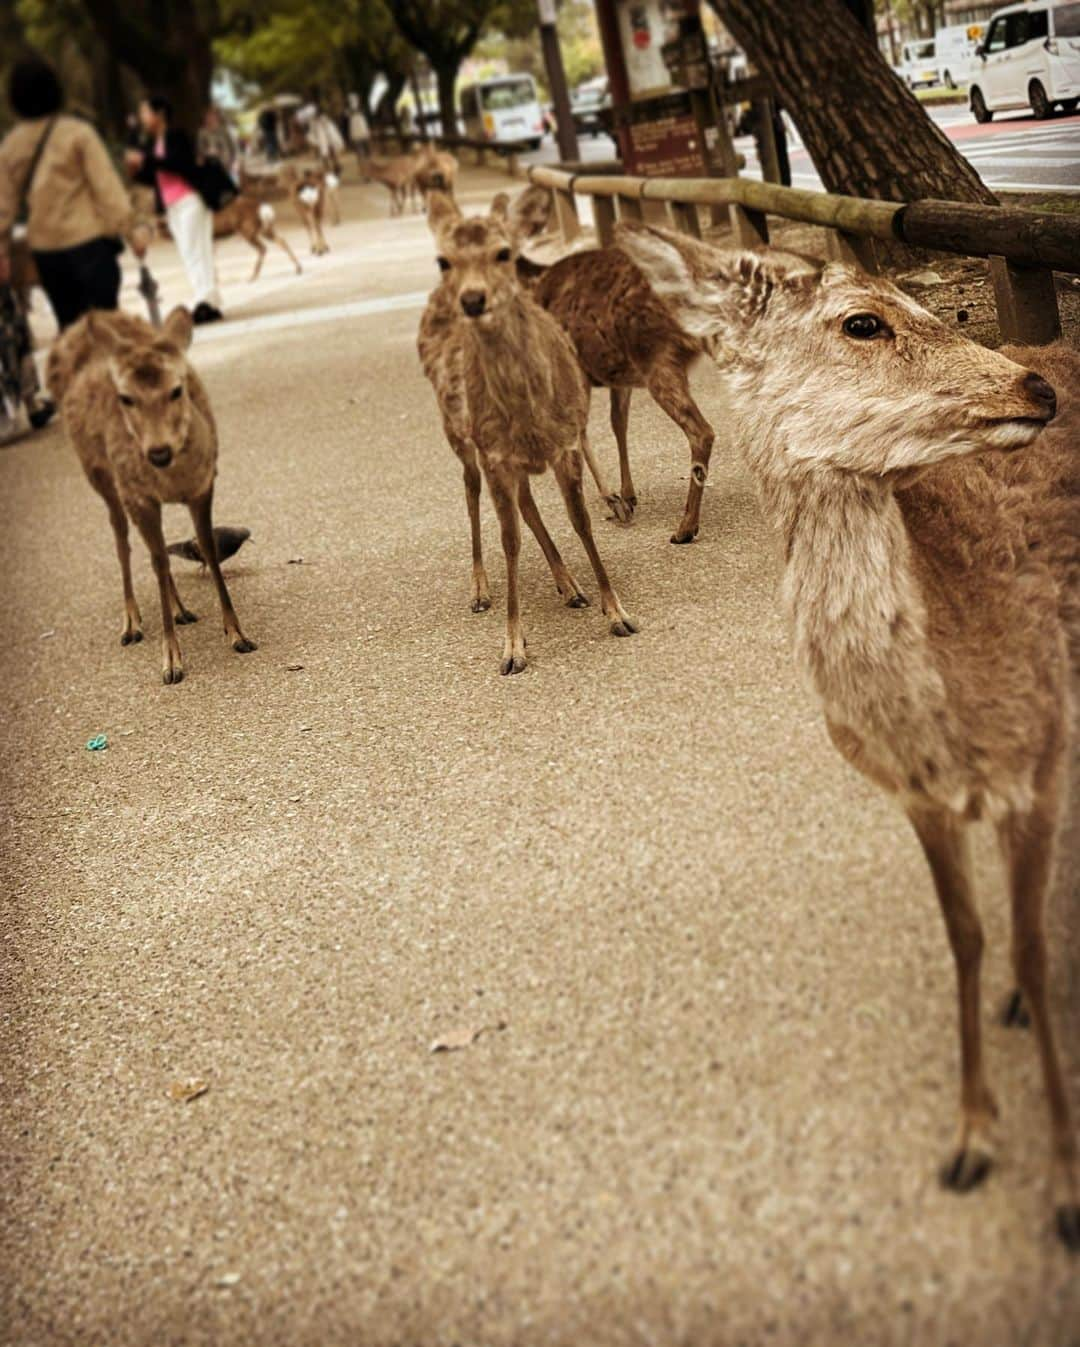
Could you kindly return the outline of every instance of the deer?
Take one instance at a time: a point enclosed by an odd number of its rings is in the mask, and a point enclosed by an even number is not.
[[[616,247],[575,252],[546,267],[522,259],[521,271],[537,302],[551,313],[569,334],[591,386],[610,389],[610,419],[618,450],[621,480],[618,494],[633,515],[638,498],[631,474],[627,438],[631,397],[634,388],[643,388],[686,435],[690,449],[690,482],[684,511],[669,541],[674,544],[691,544],[700,531],[702,501],[715,435],[692,395],[687,373],[705,350],[702,341],[682,331],[631,259]]]
[[[995,353],[961,337],[892,285],[835,262],[822,266],[791,255],[718,249],[672,231],[626,222],[616,237],[686,332],[706,342],[728,381],[737,437],[783,551],[782,593],[797,661],[815,688],[832,742],[848,762],[896,800],[909,819],[928,862],[957,973],[961,1059],[960,1122],[956,1143],[940,1172],[943,1185],[962,1194],[978,1186],[993,1166],[992,1126],[999,1111],[984,1070],[979,976],[983,943],[967,846],[969,824],[987,817],[995,826],[1010,889],[1013,967],[1019,991],[1007,999],[1008,1019],[1031,1018],[1049,1107],[1053,1193],[1058,1237],[1073,1252],[1080,1251],[1080,1193],[1077,1146],[1048,998],[1044,912],[1071,744],[1070,667],[1080,666],[1080,356],[1063,350],[1011,348]]]
[[[515,241],[509,222],[507,195],[498,194],[488,216],[465,218],[449,195],[432,190],[428,199],[428,222],[436,243],[441,279],[421,319],[418,345],[423,367],[435,390],[448,440],[463,464],[473,547],[473,612],[490,608],[490,594],[483,566],[479,527],[480,468],[498,515],[507,576],[507,624],[500,674],[518,674],[528,666],[518,592],[520,518],[531,528],[550,566],[559,594],[569,608],[586,607],[589,601],[568,570],[545,527],[531,493],[529,478],[550,469],[556,477],[570,520],[588,556],[601,596],[601,605],[613,636],[628,637],[639,631],[639,624],[625,611],[612,586],[595,543],[582,486],[582,464],[592,459],[587,436],[588,395],[584,377],[566,333],[518,284],[514,262]]]
[[[458,163],[455,157],[447,151],[440,150],[432,143],[426,141],[413,155],[413,170],[412,181],[420,195],[422,202],[426,202],[428,195],[431,191],[440,191],[453,198],[458,168]]]
[[[302,267],[287,240],[275,231],[276,212],[270,202],[260,201],[242,192],[214,215],[215,237],[236,233],[246,240],[256,251],[256,260],[249,280],[252,284],[259,276],[267,251],[265,240],[279,245],[293,263],[297,275],[302,274]]]
[[[387,188],[390,196],[390,216],[396,216],[404,214],[407,200],[415,183],[417,163],[414,155],[405,155],[388,158],[371,155],[360,161],[361,181],[380,183]]]
[[[289,188],[298,215],[307,232],[312,254],[318,256],[330,252],[322,226],[326,203],[326,189],[322,173],[308,167],[298,175],[293,171]]]
[[[226,636],[234,651],[242,655],[257,649],[241,629],[220,567],[212,520],[212,505],[218,448],[216,426],[206,390],[185,356],[193,336],[193,318],[183,307],[172,309],[159,332],[141,319],[122,312],[91,311],[62,334],[50,351],[47,374],[49,389],[61,409],[65,428],[91,486],[103,499],[108,511],[122,576],[124,613],[120,644],[127,647],[143,641],[142,620],[133,589],[128,520],[135,524],[148,548],[158,584],[162,618],[162,682],[174,686],[184,679],[184,666],[175,628],[198,620],[181,600],[172,577],[160,511],[164,503],[184,503],[190,512],[201,556],[205,558],[215,585]]]

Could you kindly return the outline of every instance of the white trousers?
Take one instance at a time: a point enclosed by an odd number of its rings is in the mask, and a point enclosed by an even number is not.
[[[193,305],[204,303],[220,309],[221,298],[217,283],[213,247],[213,216],[198,194],[192,191],[168,207],[166,213],[169,229],[179,252],[193,292]]]

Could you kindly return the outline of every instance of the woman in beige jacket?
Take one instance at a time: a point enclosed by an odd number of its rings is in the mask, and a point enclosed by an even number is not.
[[[61,113],[62,91],[53,69],[42,61],[20,61],[12,70],[9,89],[10,104],[20,120],[0,145],[0,284],[9,278],[11,235],[24,198],[28,209],[27,236],[41,282],[61,328],[68,326],[89,309],[116,309],[120,285],[119,253],[133,213],[129,197],[97,133],[87,122]]]

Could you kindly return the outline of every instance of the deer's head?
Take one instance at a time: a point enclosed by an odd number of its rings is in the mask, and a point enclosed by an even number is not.
[[[464,218],[453,200],[444,193],[432,192],[428,199],[428,222],[436,242],[438,265],[442,274],[441,284],[465,319],[485,327],[495,325],[518,290],[514,263],[516,251],[515,236],[509,224],[507,195],[500,193],[495,199],[488,216]]]
[[[159,335],[148,341],[130,341],[106,321],[92,314],[88,321],[97,345],[107,353],[108,371],[123,423],[138,449],[155,469],[166,470],[186,446],[191,428],[192,406],[187,385],[188,365],[184,353],[192,341],[192,319],[187,310],[179,306],[170,312]]]
[[[882,476],[927,467],[946,458],[986,449],[1015,450],[1030,444],[1056,412],[1055,390],[1040,376],[956,334],[893,285],[839,264],[820,265],[795,255],[769,249],[761,253],[715,248],[671,231],[638,225],[619,225],[618,242],[647,277],[683,329],[706,340],[718,364],[725,369],[751,435],[770,441],[780,470],[821,466]]]

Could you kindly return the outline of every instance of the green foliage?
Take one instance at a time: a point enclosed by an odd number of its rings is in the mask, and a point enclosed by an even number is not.
[[[557,25],[567,81],[571,88],[604,72],[604,60],[593,7],[589,0],[564,0],[558,11]],[[527,36],[514,38],[501,31],[491,33],[478,44],[474,54],[481,64],[480,75],[494,74],[505,63],[507,70],[531,74],[537,81],[545,98],[548,94],[538,30],[534,24]]]

